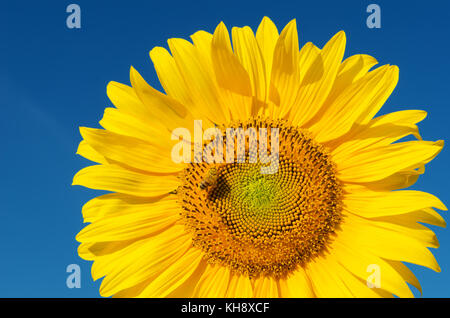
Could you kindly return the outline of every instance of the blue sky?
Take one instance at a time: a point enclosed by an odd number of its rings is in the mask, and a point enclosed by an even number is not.
[[[384,107],[382,113],[406,109],[426,109],[429,117],[419,125],[424,139],[435,140],[440,139],[449,140],[449,60],[450,2],[433,0],[423,1],[282,1],[136,1],[85,1],[64,1],[7,1],[0,12],[0,134],[2,141],[0,160],[2,188],[0,192],[0,215],[2,222],[0,233],[0,297],[98,297],[99,282],[93,282],[90,275],[91,263],[78,258],[75,236],[83,226],[81,212],[82,204],[99,193],[71,185],[73,174],[90,162],[74,154],[79,141],[78,126],[98,127],[104,108],[111,105],[106,95],[106,84],[112,80],[129,83],[128,71],[131,65],[138,69],[150,84],[160,88],[148,52],[155,46],[166,46],[166,39],[173,37],[187,37],[199,29],[212,31],[222,19],[228,27],[248,25],[255,29],[264,15],[270,16],[280,28],[293,18],[297,19],[301,44],[310,41],[321,47],[338,30],[346,30],[348,42],[346,56],[364,52],[376,57],[381,64],[397,64],[400,68],[400,81],[395,91]],[[433,227],[442,246],[434,252],[443,270],[439,273],[411,265],[422,284],[425,297],[450,297],[450,231]],[[431,192],[450,206],[449,185],[450,176],[448,167],[450,152],[448,145],[428,167],[426,173],[413,188]],[[366,24],[366,6],[375,2],[381,6],[382,29],[367,29]],[[70,264],[80,264],[82,277],[80,290],[66,288],[66,266]],[[66,28],[66,8],[71,2],[81,6],[81,30]]]

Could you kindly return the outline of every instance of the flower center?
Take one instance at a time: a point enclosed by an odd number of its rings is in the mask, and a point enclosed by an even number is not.
[[[183,210],[182,215],[188,229],[192,232],[194,245],[202,249],[210,262],[228,266],[233,270],[255,277],[261,275],[271,275],[278,277],[287,274],[298,266],[302,266],[325,249],[330,236],[341,219],[341,187],[336,178],[334,166],[327,151],[322,145],[318,144],[303,130],[290,126],[284,121],[275,121],[256,119],[251,119],[246,122],[233,123],[230,128],[279,128],[279,165],[275,173],[263,174],[260,169],[268,164],[249,160],[249,139],[245,139],[245,161],[241,163],[191,163],[184,171],[182,177],[183,184],[179,189],[178,193]],[[258,146],[269,147],[270,143],[258,141]]]

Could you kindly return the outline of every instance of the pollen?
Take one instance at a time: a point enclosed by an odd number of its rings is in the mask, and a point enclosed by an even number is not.
[[[244,122],[231,123],[228,127],[257,128],[278,128],[279,134],[278,138],[279,146],[278,168],[275,173],[263,174],[260,168],[268,165],[258,160],[250,160],[251,148],[250,136],[245,137],[245,162],[221,163],[190,163],[182,174],[182,184],[178,190],[179,200],[182,206],[182,217],[192,236],[193,244],[204,251],[209,262],[222,264],[229,267],[234,271],[256,277],[261,275],[281,277],[305,264],[324,251],[341,219],[341,187],[336,177],[335,168],[327,149],[314,141],[307,131],[291,126],[286,121],[278,120],[274,121],[254,118]],[[270,154],[270,142],[275,142],[269,133],[269,142],[264,144]],[[221,130],[225,133],[225,126]]]

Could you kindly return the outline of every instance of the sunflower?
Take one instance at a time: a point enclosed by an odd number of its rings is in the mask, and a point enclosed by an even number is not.
[[[165,94],[149,86],[133,67],[130,72],[131,86],[110,81],[106,92],[115,107],[106,109],[100,123],[103,129],[80,128],[82,138],[77,153],[98,164],[84,168],[75,175],[73,184],[111,192],[95,198],[85,204],[82,211],[85,222],[90,222],[77,236],[80,258],[93,261],[92,274],[94,280],[104,277],[100,289],[101,296],[135,297],[412,297],[409,284],[422,291],[418,280],[404,263],[418,264],[439,272],[440,268],[429,248],[437,248],[439,244],[433,232],[420,223],[445,226],[445,221],[434,209],[446,210],[444,204],[432,194],[413,190],[401,190],[415,183],[424,168],[442,149],[443,141],[423,141],[416,125],[427,116],[423,110],[405,110],[374,117],[397,85],[399,71],[396,66],[386,65],[372,69],[378,62],[369,55],[354,55],[343,60],[346,40],[345,32],[340,31],[321,49],[308,42],[300,49],[295,19],[279,33],[272,20],[264,17],[255,34],[249,27],[233,27],[231,39],[224,24],[220,23],[212,34],[201,30],[191,36],[192,42],[175,38],[168,40],[170,51],[157,46],[149,52]],[[183,126],[192,135],[214,127],[224,138],[228,128],[250,131],[239,151],[244,151],[244,162],[207,162],[186,157],[182,160],[173,160],[173,152],[179,149],[181,137],[172,132]],[[276,172],[265,174],[261,173],[262,159],[251,160],[250,149],[269,147],[251,134],[252,129],[267,129],[271,144],[278,143]],[[191,144],[182,139],[183,145],[191,149]]]

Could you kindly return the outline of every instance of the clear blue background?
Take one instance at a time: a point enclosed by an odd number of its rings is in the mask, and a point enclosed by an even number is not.
[[[82,28],[78,30],[66,28],[66,7],[71,1],[10,1],[2,3],[0,11],[0,179],[1,183],[0,200],[0,297],[98,297],[99,282],[93,282],[90,275],[91,263],[78,258],[75,236],[82,227],[81,206],[99,192],[71,186],[73,174],[90,162],[74,154],[79,141],[78,125],[97,127],[104,108],[111,105],[106,95],[106,84],[112,80],[129,84],[129,65],[135,66],[153,86],[160,88],[148,52],[153,46],[166,46],[166,39],[172,37],[186,38],[200,28],[212,32],[222,19],[228,27],[248,25],[255,29],[264,15],[271,17],[280,29],[293,18],[297,18],[301,44],[312,41],[320,47],[335,33],[342,29],[346,31],[348,42],[346,56],[358,53],[372,54],[382,64],[397,64],[400,68],[400,81],[394,93],[381,112],[388,112],[411,108],[427,109],[429,116],[420,126],[424,138],[431,140],[444,139],[449,141],[449,83],[450,65],[449,61],[450,1],[373,1],[382,7],[382,29],[366,28],[366,7],[372,1],[282,1],[214,1],[120,1],[85,1],[74,2],[81,6]],[[434,227],[441,244],[435,254],[442,268],[441,274],[416,266],[412,266],[422,284],[425,297],[448,297],[450,281],[450,231]],[[448,145],[427,168],[427,172],[414,187],[437,195],[449,206],[450,200],[448,191],[450,177],[448,167],[450,152]],[[81,289],[66,288],[66,266],[73,263],[80,264],[82,273]]]

